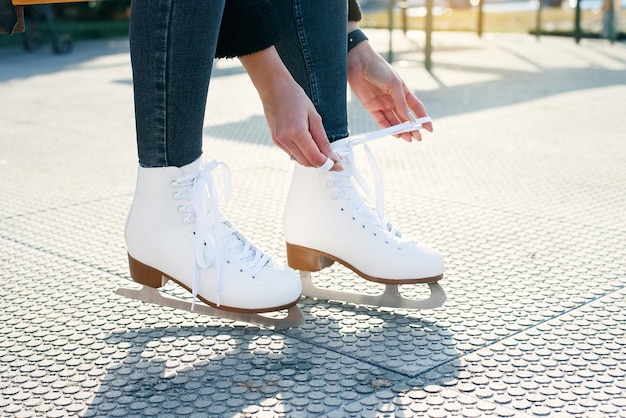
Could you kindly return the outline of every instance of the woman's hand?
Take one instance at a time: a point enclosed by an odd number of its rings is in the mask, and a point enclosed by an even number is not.
[[[293,78],[283,63],[274,47],[270,48],[239,58],[257,90],[262,101],[265,115],[272,137],[273,142],[299,163],[308,167],[322,167],[329,157],[335,162],[332,170],[340,170],[341,166],[336,159],[331,157],[332,150],[324,129],[321,117],[304,91]]]
[[[363,41],[354,47],[348,54],[348,81],[352,90],[362,104],[372,116],[381,128],[385,128],[394,125],[413,119],[410,112],[417,118],[428,116],[425,107],[420,101],[410,90],[391,65],[384,60],[379,54],[375,52],[367,41]],[[406,141],[421,140],[420,130],[399,135]],[[423,127],[432,133],[432,123],[426,123]],[[353,25],[349,30],[355,29]]]

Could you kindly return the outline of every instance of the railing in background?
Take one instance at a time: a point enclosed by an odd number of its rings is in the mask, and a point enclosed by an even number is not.
[[[413,7],[408,0],[397,1],[393,0],[388,0],[387,6],[389,38],[388,61],[394,61],[392,39],[392,32],[394,28],[394,15],[398,9],[400,12],[400,21],[402,30],[406,35],[409,25],[408,11]],[[620,0],[603,0],[602,17],[603,21],[601,37],[608,39],[611,43],[615,42],[618,36],[616,1]],[[424,29],[425,38],[424,49],[424,66],[429,72],[432,68],[432,33],[434,29],[433,18],[434,0],[425,0]],[[581,5],[587,0],[573,0],[575,3],[572,36],[577,44],[583,38]],[[477,12],[476,32],[479,37],[483,37],[485,19],[484,0],[475,0]],[[544,0],[538,0],[534,31],[538,40],[544,32],[542,26],[543,22]]]

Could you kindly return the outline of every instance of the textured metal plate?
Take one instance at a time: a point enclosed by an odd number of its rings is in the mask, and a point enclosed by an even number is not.
[[[481,40],[456,34],[438,34],[436,71],[430,75],[409,61],[419,58],[405,38],[393,38],[401,59],[396,68],[425,102],[435,120],[436,132],[417,145],[386,139],[371,144],[385,176],[387,212],[398,229],[443,251],[447,263],[443,286],[449,299],[442,307],[427,311],[384,308],[305,298],[299,303],[306,320],[301,327],[282,331],[146,304],[115,295],[117,287],[136,287],[128,277],[123,230],[134,187],[135,159],[128,50],[124,42],[77,44],[73,54],[60,57],[0,50],[0,96],[14,103],[0,129],[0,416],[283,416],[287,417],[600,416],[623,417],[626,409],[626,305],[626,185],[623,104],[626,99],[626,49],[623,44],[585,43],[576,47],[570,40],[504,36]],[[217,62],[208,105],[205,150],[208,157],[224,159],[232,168],[234,195],[222,211],[252,240],[284,262],[281,216],[293,164],[270,141],[258,99],[238,62]],[[366,293],[380,292],[380,286],[363,280],[336,264],[312,277],[320,287]],[[368,115],[350,98],[351,129],[356,133],[376,129]],[[402,293],[410,297],[426,297],[426,286],[402,286]],[[386,32],[372,32],[373,45],[386,46]],[[166,285],[165,292],[184,298],[188,296],[173,284]]]
[[[621,290],[520,333],[462,357],[459,362],[453,362],[433,369],[414,379],[406,380],[407,387],[397,387],[395,392],[388,391],[383,397],[380,393],[346,407],[366,411],[383,411],[432,416],[564,416],[624,416],[626,409],[626,364],[626,317],[623,312],[626,302],[626,291]]]

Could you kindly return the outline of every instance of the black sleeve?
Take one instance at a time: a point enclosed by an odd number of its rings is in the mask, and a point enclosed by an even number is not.
[[[358,0],[348,0],[348,21],[355,22],[359,22],[362,18],[362,16],[359,3],[358,4]]]
[[[251,54],[267,48],[276,43],[279,38],[279,22],[272,8],[266,0],[227,0],[223,14],[217,47],[216,58],[232,58]]]

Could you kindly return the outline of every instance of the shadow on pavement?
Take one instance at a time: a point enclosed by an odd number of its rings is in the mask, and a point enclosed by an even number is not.
[[[170,413],[176,415],[205,414],[211,416],[233,416],[244,413],[285,414],[289,416],[309,416],[332,411],[382,390],[406,390],[406,375],[358,358],[358,353],[344,354],[341,347],[332,348],[321,342],[305,342],[287,335],[246,325],[235,325],[231,328],[207,326],[168,326],[110,333],[104,340],[113,351],[125,353],[127,357],[102,371],[101,384],[89,406],[81,415],[85,417],[145,415]],[[442,330],[433,324],[411,319],[412,327],[423,330],[425,342],[432,333],[441,335]],[[359,329],[361,340],[374,340],[380,330]],[[341,325],[328,316],[325,325],[338,333],[342,333]],[[428,379],[428,385],[445,384],[434,379]],[[454,380],[455,376],[446,376],[445,380]]]
[[[0,83],[14,79],[24,79],[38,75],[49,74],[70,69],[101,57],[109,55],[128,53],[128,39],[108,40],[82,42],[77,42],[71,54],[56,55],[46,48],[30,53],[25,52],[20,48],[0,48]],[[98,68],[92,66],[89,68]]]

